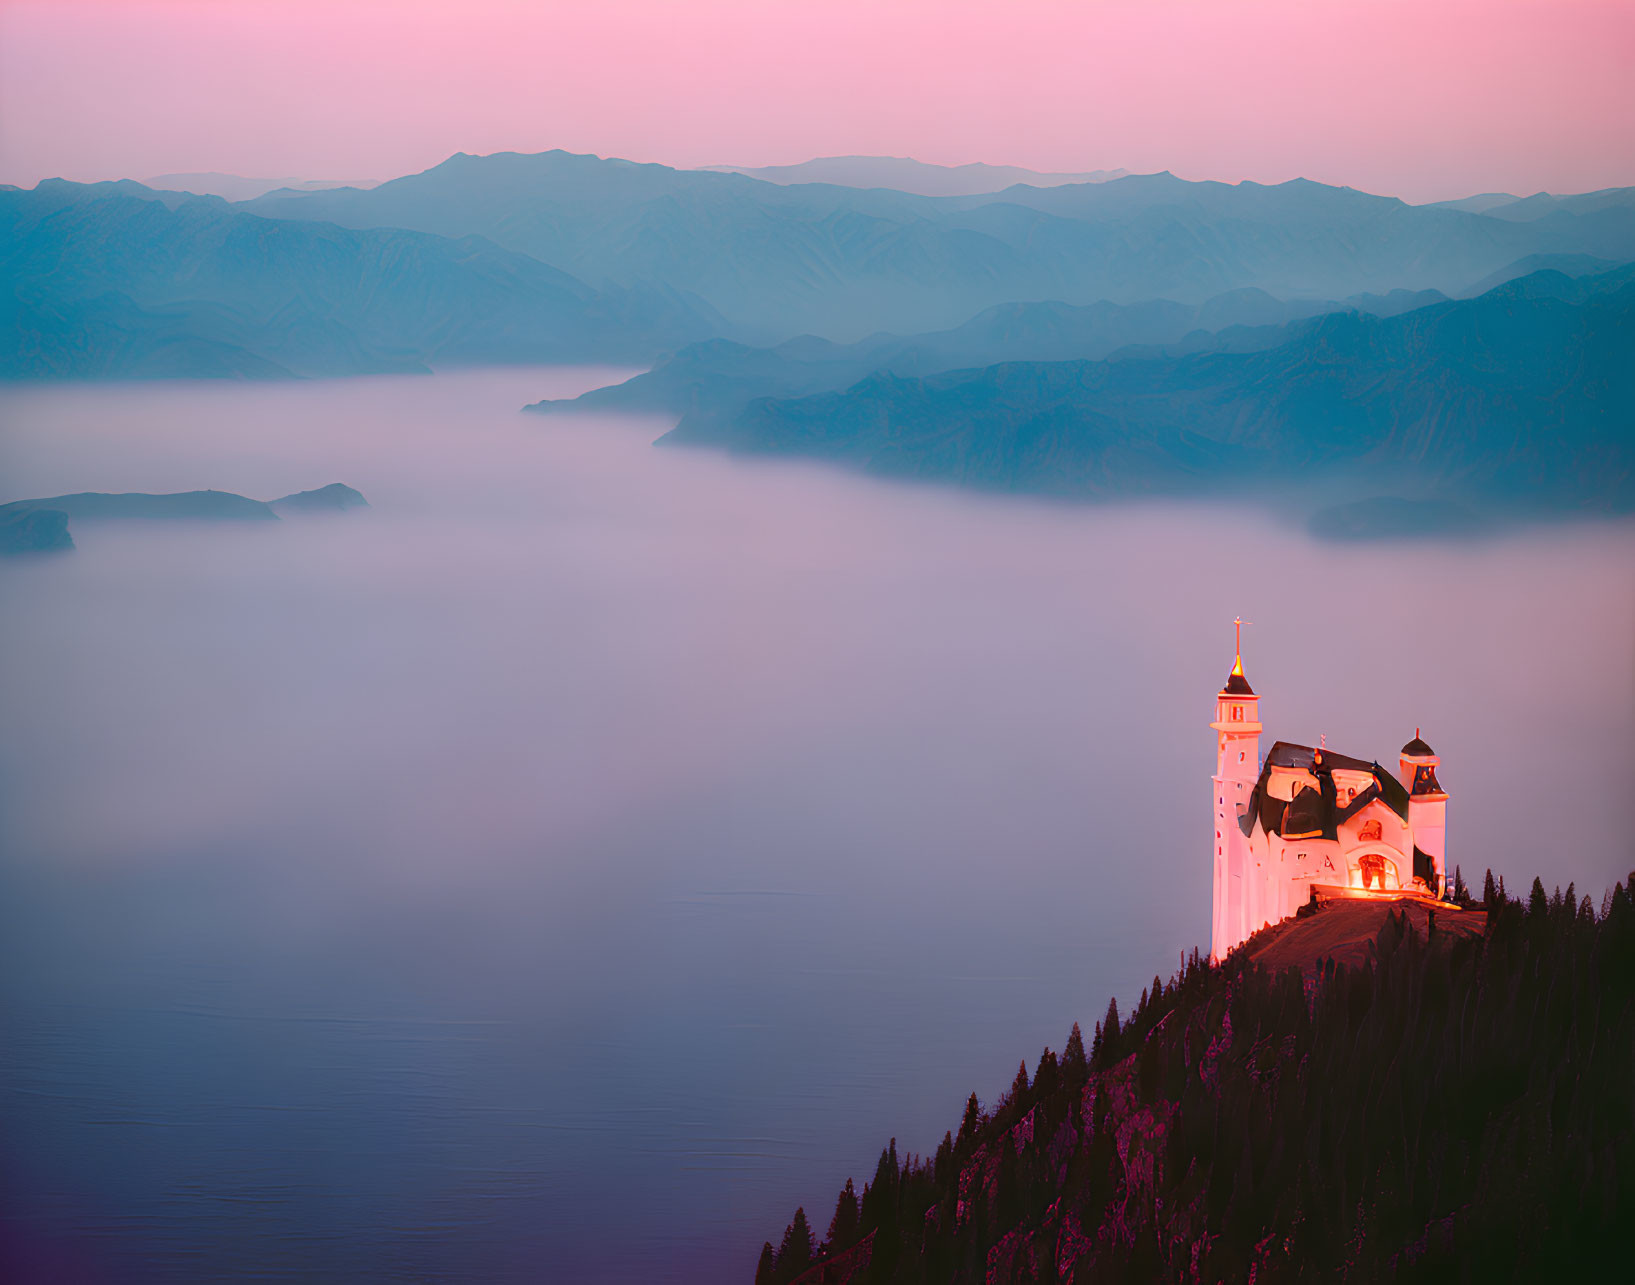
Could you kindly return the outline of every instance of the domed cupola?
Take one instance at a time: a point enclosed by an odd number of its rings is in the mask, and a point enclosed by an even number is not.
[[[1435,771],[1441,760],[1420,735],[1420,729],[1416,728],[1416,736],[1404,745],[1401,752],[1401,779],[1413,799],[1445,799],[1447,795],[1438,782]]]

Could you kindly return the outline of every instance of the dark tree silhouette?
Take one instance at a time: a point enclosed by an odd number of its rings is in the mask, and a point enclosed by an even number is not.
[[[859,1202],[852,1181],[849,1177],[837,1200],[826,1239],[826,1245],[831,1248],[850,1244],[855,1240],[860,1218]]]
[[[803,1207],[798,1207],[792,1220],[786,1230],[776,1258],[777,1275],[783,1281],[791,1280],[805,1270],[815,1255],[814,1238]]]
[[[1075,1021],[1065,1047],[1062,1059],[1062,1069],[1065,1076],[1070,1082],[1080,1080],[1087,1071],[1087,1062],[1085,1046],[1079,1024]]]
[[[1635,900],[1621,882],[1596,906],[1573,887],[1551,898],[1536,879],[1524,906],[1487,873],[1482,933],[1418,932],[1405,914],[1388,914],[1367,962],[1352,969],[1328,960],[1274,974],[1237,951],[1216,966],[1194,953],[1123,1020],[1112,1001],[1087,1059],[1077,1027],[1059,1061],[1047,1050],[1030,1085],[1024,1063],[1000,1108],[986,1116],[972,1094],[956,1137],[946,1135],[933,1161],[899,1160],[893,1139],[860,1201],[843,1189],[821,1265],[801,1285],[1022,1285],[1022,1281],[1256,1281],[1260,1285],[1339,1280],[1411,1282],[1614,1279],[1627,1275],[1628,1227],[1635,1224]],[[800,1210],[775,1261],[780,1282],[812,1245]],[[859,1208],[854,1230],[846,1233],[848,1196]],[[767,1281],[769,1246],[763,1251],[756,1281]],[[866,1240],[868,1253],[839,1258]]]

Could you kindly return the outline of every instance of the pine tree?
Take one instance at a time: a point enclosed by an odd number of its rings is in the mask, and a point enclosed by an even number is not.
[[[1010,1090],[1010,1098],[1012,1103],[1020,1108],[1026,1101],[1029,1091],[1029,1082],[1025,1060],[1019,1064],[1019,1068]]]
[[[831,1252],[849,1247],[857,1237],[860,1213],[858,1199],[852,1179],[848,1178],[837,1200],[835,1211],[828,1230],[827,1243]]]
[[[1120,1020],[1116,997],[1110,999],[1108,1009],[1101,1028],[1102,1033],[1100,1042],[1102,1054],[1102,1065],[1109,1065],[1117,1055],[1117,1045],[1120,1033]]]
[[[1543,917],[1547,915],[1549,907],[1548,897],[1545,891],[1540,878],[1535,876],[1529,898],[1528,913],[1529,917]]]
[[[776,1277],[776,1262],[773,1248],[769,1242],[764,1242],[754,1280],[754,1285],[775,1285]]]
[[[815,1250],[813,1235],[802,1207],[798,1207],[793,1219],[787,1228],[776,1258],[777,1273],[783,1280],[788,1280],[799,1274],[811,1263]]]
[[[1470,899],[1468,889],[1463,881],[1461,868],[1456,863],[1453,894],[1453,900],[1461,906],[1468,905]]]
[[[956,1147],[962,1154],[973,1146],[982,1123],[981,1107],[977,1095],[973,1092],[968,1099],[957,1137]]]
[[[1487,868],[1482,898],[1484,907],[1489,910],[1495,909],[1497,900],[1497,890],[1491,868]]]
[[[1075,1021],[1065,1047],[1061,1063],[1066,1078],[1071,1082],[1076,1082],[1082,1079],[1087,1069],[1086,1051],[1079,1024]]]
[[[1033,1093],[1036,1100],[1044,1100],[1054,1093],[1059,1082],[1059,1064],[1054,1053],[1047,1046],[1042,1053],[1034,1076]]]

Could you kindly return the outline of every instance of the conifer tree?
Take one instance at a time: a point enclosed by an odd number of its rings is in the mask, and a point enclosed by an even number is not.
[[[831,1252],[850,1246],[857,1237],[860,1213],[858,1199],[852,1179],[848,1178],[837,1200],[835,1211],[828,1230],[827,1243]]]
[[[1029,1082],[1025,1061],[1019,1063],[1019,1068],[1010,1090],[1011,1102],[1020,1108],[1028,1097],[1029,1087]]]
[[[802,1207],[798,1207],[793,1219],[787,1228],[776,1259],[777,1275],[784,1280],[789,1280],[803,1271],[811,1263],[815,1250],[813,1235]]]
[[[1065,1047],[1061,1063],[1064,1074],[1070,1082],[1076,1082],[1083,1077],[1087,1069],[1086,1052],[1079,1024],[1075,1021]]]
[[[1059,1065],[1055,1054],[1047,1046],[1042,1053],[1034,1076],[1033,1091],[1035,1099],[1043,1099],[1054,1093],[1059,1081]]]
[[[956,1146],[962,1153],[974,1145],[976,1137],[981,1125],[981,1108],[977,1095],[973,1092],[968,1099],[960,1126]]]
[[[776,1262],[773,1248],[769,1242],[764,1242],[754,1280],[755,1285],[775,1285],[776,1279]]]
[[[1117,1045],[1121,1028],[1116,996],[1109,1000],[1108,1010],[1102,1024],[1100,1041],[1103,1065],[1110,1064],[1117,1056]]]
[[[1528,913],[1530,917],[1542,917],[1548,914],[1548,899],[1540,878],[1535,876],[1529,898]]]

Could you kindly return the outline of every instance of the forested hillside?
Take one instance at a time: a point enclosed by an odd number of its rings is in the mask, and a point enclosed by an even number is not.
[[[803,1209],[761,1256],[756,1285],[882,1282],[1135,1282],[1611,1279],[1626,1272],[1635,1199],[1635,910],[1629,886],[1618,884],[1600,904],[1535,883],[1525,903],[1488,878],[1485,898],[1461,913],[1392,912],[1350,966],[1329,956],[1277,968],[1295,937],[1267,950],[1268,930],[1215,967],[1195,955],[1167,982],[1157,978],[1126,1018],[1112,1002],[1087,1047],[1076,1025],[1061,1056],[1048,1050],[988,1107],[973,1094],[960,1121],[931,1156],[900,1155],[893,1139],[860,1194],[850,1180],[815,1229]]]

